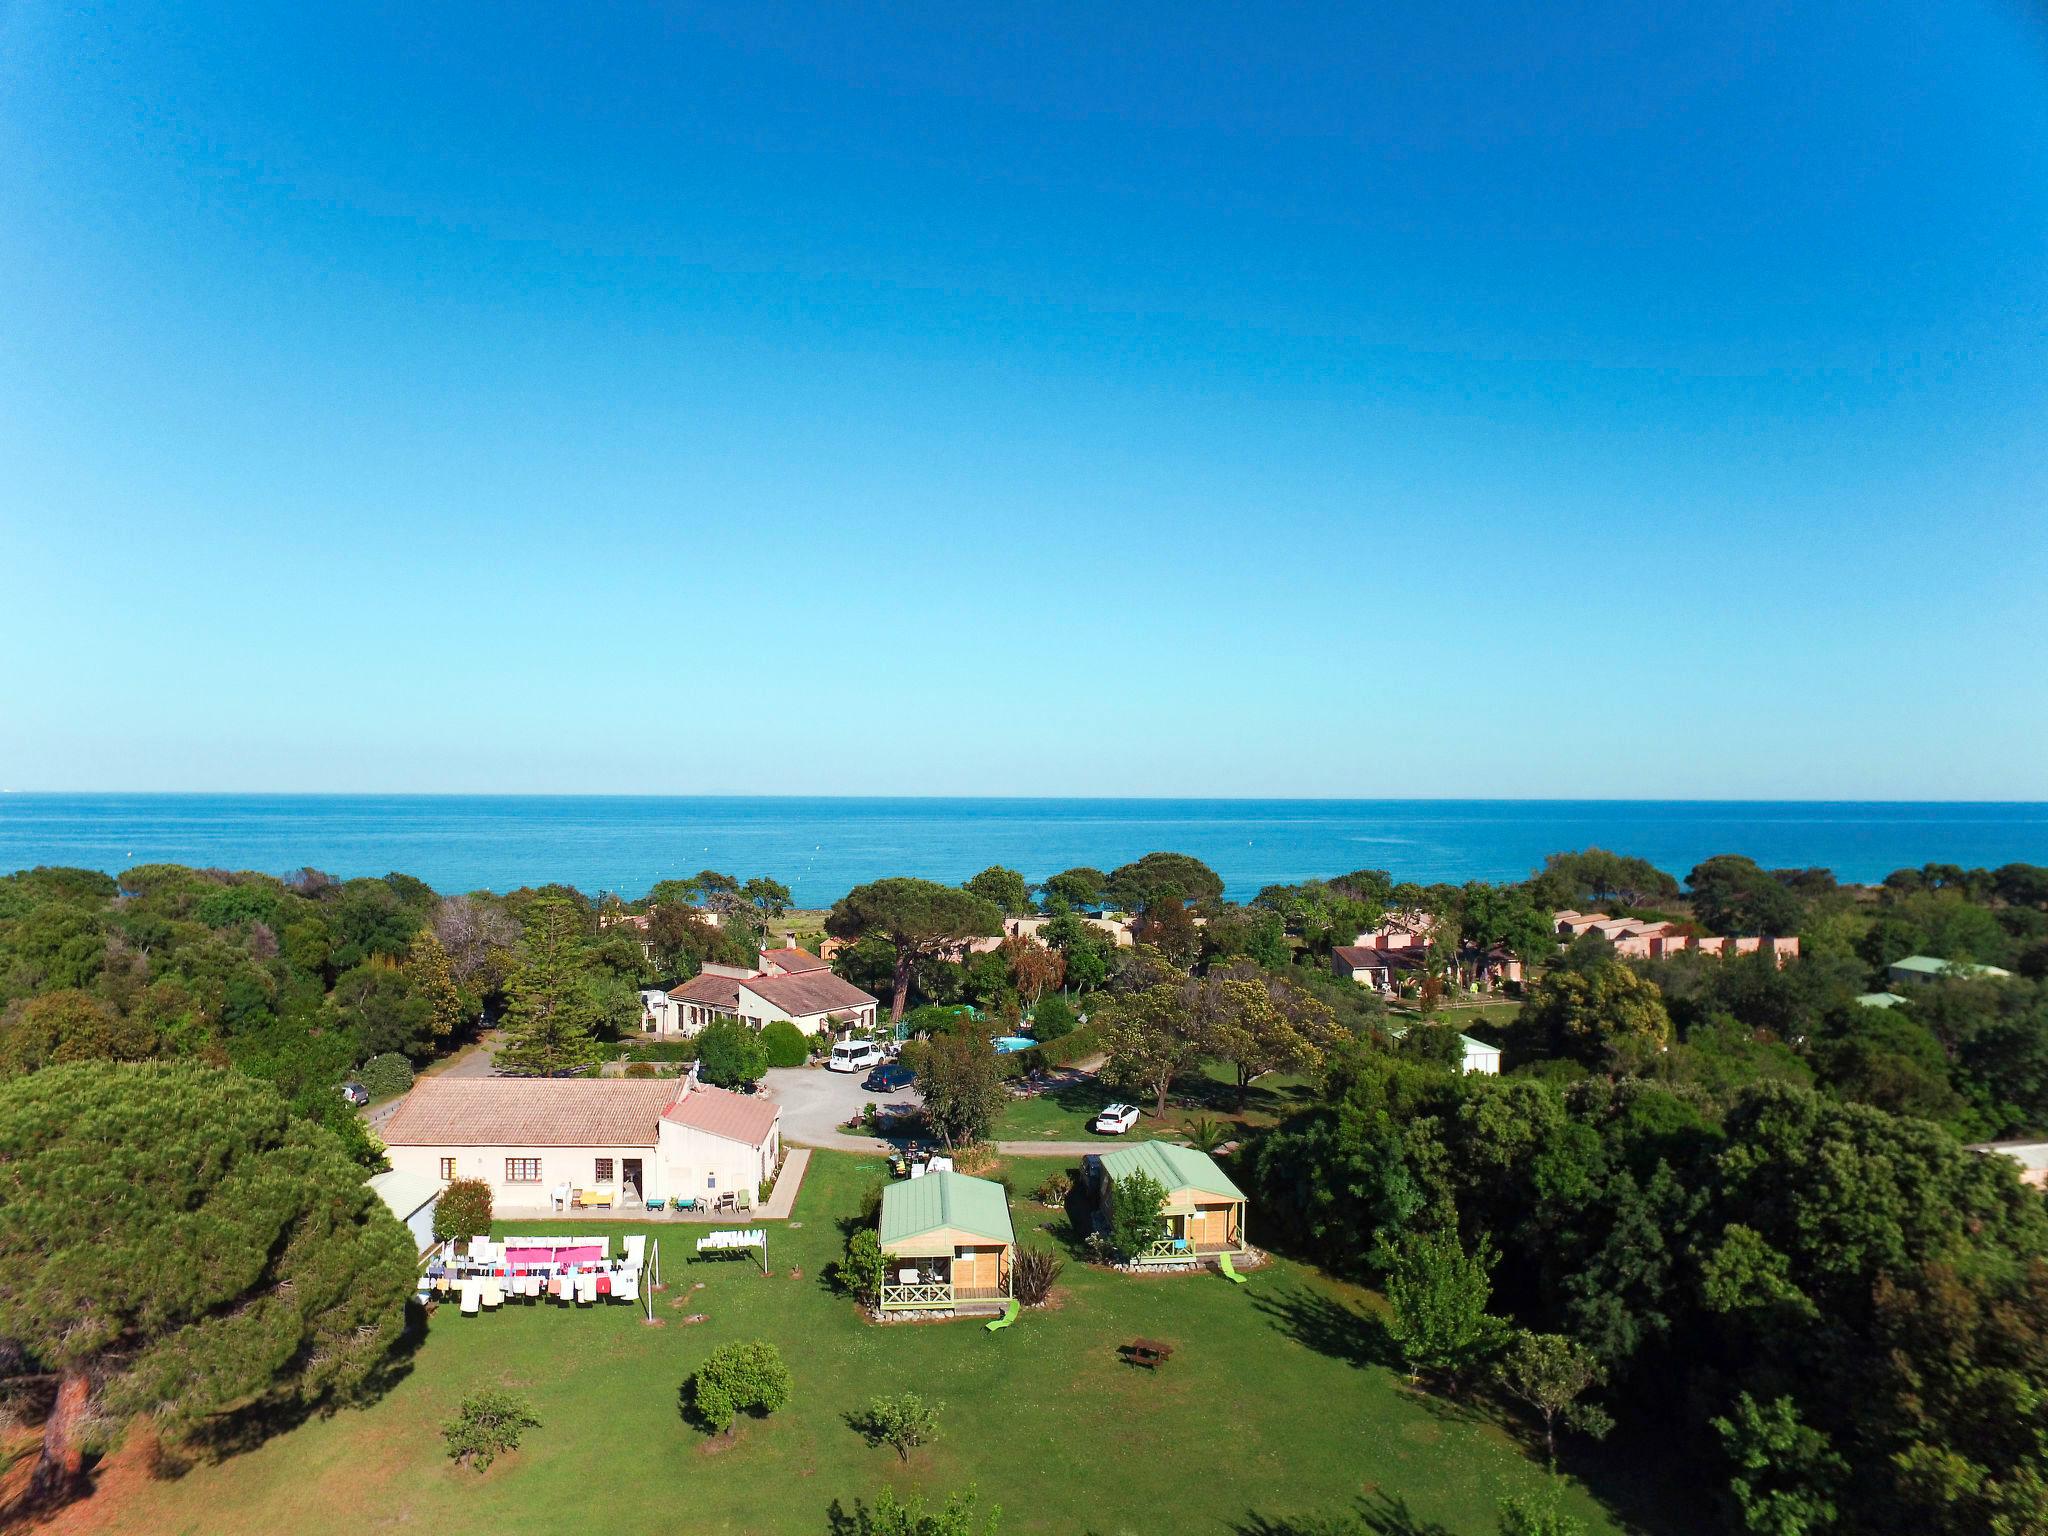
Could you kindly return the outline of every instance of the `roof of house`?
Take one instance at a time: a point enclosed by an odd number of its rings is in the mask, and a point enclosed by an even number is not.
[[[875,1005],[878,999],[826,969],[793,976],[757,977],[741,983],[749,990],[793,1017],[802,1017],[838,1009],[857,1008]]]
[[[942,1171],[886,1185],[882,1196],[879,1238],[884,1248],[936,1233],[952,1232],[1009,1244],[1015,1240],[1006,1194],[1001,1184],[949,1171]]]
[[[2037,1141],[2010,1140],[1968,1144],[1968,1150],[2005,1156],[2016,1161],[2029,1170],[2048,1169],[2048,1142]]]
[[[1361,946],[1333,946],[1332,953],[1341,963],[1353,969],[1419,969],[1424,963],[1421,951],[1412,949],[1383,950]]]
[[[1466,1054],[1469,1055],[1475,1051],[1497,1055],[1501,1054],[1503,1048],[1461,1033],[1459,1037]]]
[[[733,977],[708,973],[703,973],[670,990],[667,996],[677,1001],[725,1008],[731,1010],[737,1008],[739,981]]]
[[[446,1182],[417,1173],[399,1170],[387,1170],[371,1176],[366,1183],[402,1223],[438,1197],[447,1187]]]
[[[761,951],[762,970],[767,970],[771,965],[790,975],[831,970],[829,962],[799,947],[787,947]]]
[[[1120,1147],[1101,1155],[1101,1166],[1111,1181],[1142,1171],[1156,1180],[1170,1193],[1184,1188],[1226,1199],[1243,1200],[1247,1198],[1208,1154],[1171,1142],[1148,1140]]]
[[[752,1095],[740,1094],[706,1084],[692,1085],[662,1112],[661,1119],[756,1148],[766,1143],[779,1118],[779,1107],[774,1101]]]
[[[1890,992],[1877,992],[1857,995],[1855,1001],[1862,1006],[1889,1009],[1905,1003],[1909,1000],[1898,994]]]
[[[674,1081],[626,1079],[458,1079],[441,1077],[419,1080],[378,1133],[387,1145],[654,1146],[659,1120],[678,1088]]]
[[[1891,963],[1889,969],[1930,976],[1956,975],[1967,978],[2006,977],[2012,973],[1999,967],[1961,959],[1950,959],[1913,954]]]

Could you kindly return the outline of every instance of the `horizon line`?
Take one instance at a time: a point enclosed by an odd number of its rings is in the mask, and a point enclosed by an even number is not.
[[[172,799],[185,798],[311,799],[702,800],[969,803],[990,801],[1029,804],[1084,802],[1125,804],[1222,803],[1361,804],[1675,805],[2022,806],[2048,808],[2048,799],[1904,797],[1842,798],[1809,795],[1749,796],[1676,795],[1668,796],[1358,795],[1238,794],[1124,795],[1077,793],[1052,794],[768,793],[704,791],[422,790],[48,789],[0,788],[0,797]]]

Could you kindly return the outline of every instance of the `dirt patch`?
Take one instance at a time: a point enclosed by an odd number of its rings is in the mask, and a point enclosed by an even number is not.
[[[694,1313],[683,1317],[679,1320],[685,1326],[701,1324],[709,1321],[708,1314]]]

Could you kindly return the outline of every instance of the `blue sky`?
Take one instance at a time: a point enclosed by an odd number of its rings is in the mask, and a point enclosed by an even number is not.
[[[1539,7],[1027,7],[11,5],[0,10],[0,788],[2000,798],[2048,798],[2048,27],[2019,3],[1730,4]]]

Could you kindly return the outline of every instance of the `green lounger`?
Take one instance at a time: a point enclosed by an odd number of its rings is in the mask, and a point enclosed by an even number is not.
[[[990,1321],[985,1325],[986,1331],[993,1332],[1006,1328],[1016,1321],[1021,1312],[1021,1305],[1017,1299],[1013,1297],[1009,1299],[1002,1315]]]
[[[1247,1283],[1247,1278],[1237,1272],[1228,1253],[1218,1253],[1217,1258],[1219,1270],[1223,1277],[1232,1282],[1241,1285]]]

